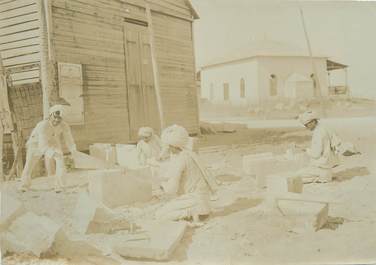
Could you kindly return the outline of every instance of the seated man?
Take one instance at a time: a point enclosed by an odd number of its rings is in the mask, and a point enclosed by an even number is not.
[[[209,215],[211,211],[209,203],[211,193],[215,188],[215,182],[211,180],[205,170],[200,163],[197,156],[191,151],[186,148],[189,140],[189,136],[186,129],[178,125],[174,125],[165,129],[162,134],[162,142],[168,146],[168,149],[171,154],[171,159],[167,171],[165,172],[167,181],[161,183],[161,193],[168,197],[168,202],[161,208],[157,212],[157,218],[172,220],[188,219],[192,218],[195,223],[199,222],[201,217]]]
[[[339,164],[339,161],[337,151],[338,146],[341,144],[336,134],[321,124],[316,114],[311,111],[307,111],[299,116],[300,122],[309,130],[313,132],[311,146],[305,151],[310,158],[310,162],[309,166],[301,170],[297,174],[297,176],[302,177],[304,183],[321,182],[330,182],[332,179],[332,169]]]
[[[51,165],[51,160],[55,160],[56,164],[55,185],[55,192],[61,192],[63,184],[62,178],[65,173],[65,167],[62,146],[60,140],[63,135],[66,144],[71,153],[76,151],[76,146],[73,139],[69,125],[62,120],[63,105],[55,105],[49,109],[49,118],[45,120],[40,121],[33,130],[26,144],[27,150],[25,166],[21,178],[21,185],[19,190],[23,192],[27,191],[31,184],[31,175],[34,167],[41,157],[44,156],[46,161],[47,171],[48,176],[51,176],[52,172],[50,165]]]
[[[158,136],[154,134],[154,130],[152,128],[148,127],[141,127],[139,130],[138,135],[140,139],[137,144],[138,158],[139,162],[141,166],[145,166],[149,164],[147,163],[152,160],[159,160],[160,155],[162,147],[161,146],[161,142]]]

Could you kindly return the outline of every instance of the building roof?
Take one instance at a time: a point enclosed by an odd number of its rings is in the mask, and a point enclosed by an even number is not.
[[[344,69],[348,67],[348,65],[346,65],[336,62],[329,60],[327,60],[327,70],[329,71],[341,69]]]
[[[253,41],[244,47],[238,49],[222,57],[216,59],[203,66],[202,68],[205,68],[223,64],[231,63],[239,61],[251,59],[251,58],[263,56],[264,57],[309,57],[308,51],[305,51],[302,49],[293,45],[281,42],[266,40],[256,40],[258,41]],[[314,58],[328,58],[325,56],[319,56],[315,55]]]
[[[194,19],[199,19],[200,17],[197,11],[193,5],[191,0],[184,0],[187,5],[190,9],[192,13]]]

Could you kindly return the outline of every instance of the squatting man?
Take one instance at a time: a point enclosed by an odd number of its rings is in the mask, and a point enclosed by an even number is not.
[[[339,165],[339,155],[351,156],[358,153],[353,145],[349,143],[344,143],[333,130],[329,129],[327,126],[323,125],[316,113],[312,111],[307,111],[299,116],[300,122],[309,130],[313,132],[310,148],[306,149],[306,154],[310,157],[310,162],[308,166],[297,172],[296,176],[301,177],[304,183],[311,183],[318,182],[322,183],[331,182],[333,177],[332,170],[335,167]]]
[[[26,154],[26,161],[21,178],[21,183],[19,190],[23,192],[27,191],[31,185],[31,176],[34,168],[43,155],[44,156],[47,173],[48,176],[53,176],[53,162],[55,162],[55,172],[54,176],[55,180],[55,192],[60,193],[63,187],[63,179],[65,172],[64,155],[61,140],[63,138],[69,150],[72,154],[77,151],[75,143],[73,139],[69,125],[63,121],[63,116],[62,118],[64,107],[61,105],[54,105],[49,110],[49,117],[46,119],[39,122],[33,130],[26,144],[27,151]]]

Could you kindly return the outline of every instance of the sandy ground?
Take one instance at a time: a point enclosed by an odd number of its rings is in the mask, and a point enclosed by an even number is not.
[[[286,122],[293,124],[287,129],[275,129],[270,125],[251,130],[242,130],[236,133],[205,136],[201,141],[200,156],[223,184],[218,193],[218,200],[213,202],[214,214],[202,228],[188,230],[181,244],[171,260],[167,264],[281,264],[315,264],[352,263],[363,264],[376,262],[376,206],[375,202],[376,184],[376,168],[374,163],[376,156],[376,120],[373,116],[366,118],[330,119],[322,121],[337,131],[341,137],[354,143],[363,155],[343,159],[342,165],[335,170],[335,182],[327,184],[313,184],[304,186],[304,192],[318,198],[338,202],[330,205],[329,216],[344,218],[344,223],[334,230],[324,229],[317,232],[311,231],[298,220],[283,216],[278,212],[266,212],[262,200],[265,192],[256,189],[254,176],[246,176],[241,167],[241,156],[261,152],[272,152],[279,154],[285,151],[287,146],[294,142],[306,146],[310,138],[308,133],[292,121]],[[69,178],[70,188],[67,193],[58,195],[49,190],[49,185],[45,180],[39,179],[35,180],[35,191],[20,195],[14,191],[15,182],[2,187],[2,191],[11,193],[23,201],[31,211],[48,216],[57,222],[64,224],[69,231],[70,224],[69,216],[73,210],[78,192],[83,189],[88,173],[76,172]],[[111,264],[108,260],[81,258],[77,260],[51,259],[37,259],[29,256],[11,255],[3,259],[3,264],[49,264],[53,265],[100,264]],[[159,262],[127,260],[123,264],[160,264]]]

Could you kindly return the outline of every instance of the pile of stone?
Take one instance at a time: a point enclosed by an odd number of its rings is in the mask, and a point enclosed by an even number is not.
[[[155,260],[168,260],[175,250],[183,236],[187,225],[181,222],[155,222],[151,220],[145,223],[135,223],[134,218],[125,215],[114,209],[148,203],[152,198],[152,183],[150,179],[150,170],[143,168],[133,170],[121,168],[101,169],[90,171],[88,181],[88,190],[79,192],[75,208],[65,225],[56,222],[47,216],[39,215],[29,210],[18,200],[6,194],[2,196],[0,226],[2,255],[9,253],[31,254],[40,257],[52,255],[65,258],[91,256],[106,257],[110,259],[119,261],[123,258],[139,258]],[[95,239],[101,237],[105,242],[98,243]]]

